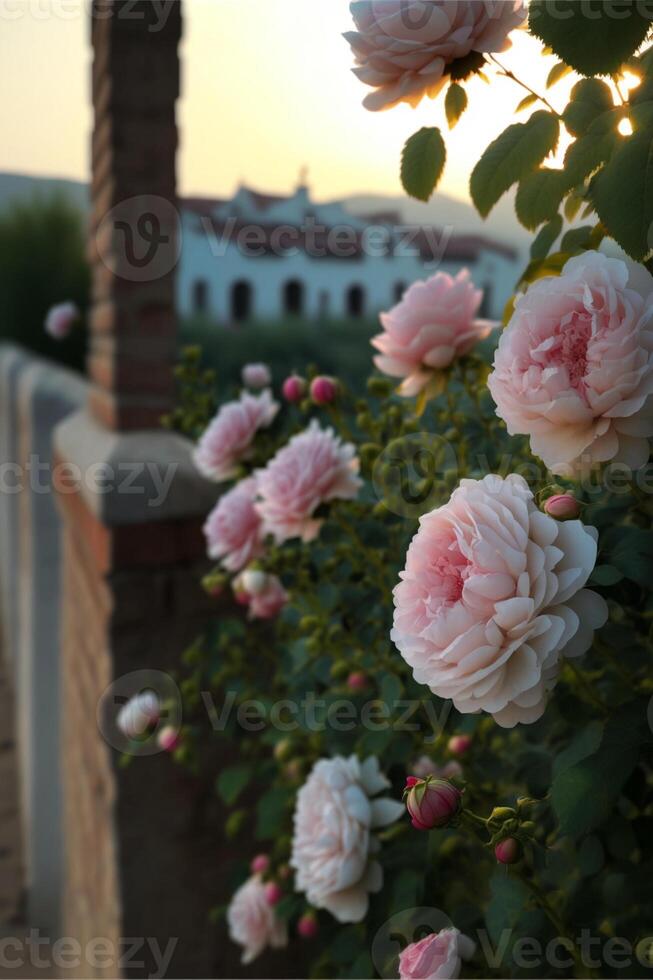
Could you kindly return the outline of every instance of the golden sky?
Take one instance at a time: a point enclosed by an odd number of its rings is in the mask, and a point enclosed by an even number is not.
[[[181,136],[179,171],[181,192],[225,196],[242,181],[263,190],[285,193],[295,185],[301,167],[306,164],[315,197],[322,199],[360,192],[399,194],[398,166],[402,143],[422,125],[439,125],[446,131],[442,100],[424,100],[415,111],[404,105],[383,113],[369,113],[360,104],[367,89],[351,74],[352,55],[340,33],[352,27],[347,0],[184,0],[183,89],[179,112]],[[0,0],[0,170],[87,179],[90,135],[88,0]],[[470,106],[448,140],[448,160],[440,190],[466,200],[469,173],[481,151],[512,119],[512,112],[524,93],[506,78],[497,78],[490,87],[477,78],[468,85]],[[499,58],[541,92],[554,59],[541,57],[539,42],[518,31],[513,48]],[[569,76],[553,88],[552,102],[562,107],[573,81]]]

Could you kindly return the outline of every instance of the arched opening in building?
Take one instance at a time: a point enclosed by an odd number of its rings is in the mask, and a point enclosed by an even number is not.
[[[479,316],[483,318],[490,318],[492,305],[492,284],[486,283],[483,287],[483,296],[479,312]]]
[[[393,290],[393,298],[395,303],[400,302],[407,287],[406,283],[402,281],[399,281],[395,283]]]
[[[231,293],[231,319],[236,322],[243,322],[250,318],[252,313],[253,297],[253,290],[250,282],[243,280],[239,280],[234,283]]]
[[[354,317],[359,317],[364,314],[365,300],[364,288],[356,283],[348,289],[346,296],[346,309],[347,315]]]
[[[208,284],[206,280],[202,279],[198,279],[193,282],[192,289],[192,308],[194,313],[199,314],[206,313],[208,308]]]
[[[303,313],[304,301],[304,286],[302,282],[296,279],[292,279],[285,283],[283,289],[283,312],[290,315],[300,315]]]

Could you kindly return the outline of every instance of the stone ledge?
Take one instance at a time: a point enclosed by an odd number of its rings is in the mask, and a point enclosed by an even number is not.
[[[85,409],[66,418],[55,430],[54,445],[60,468],[68,464],[68,474],[60,472],[56,481],[60,494],[78,492],[93,516],[106,528],[202,518],[208,513],[220,495],[217,486],[200,475],[192,462],[192,443],[180,435],[162,430],[145,430],[122,433],[110,431],[102,427]]]

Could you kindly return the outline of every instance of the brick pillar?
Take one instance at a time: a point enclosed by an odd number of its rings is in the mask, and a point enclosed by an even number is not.
[[[148,975],[156,969],[149,944],[138,949],[129,964],[119,962],[122,937],[155,938],[162,951],[170,940],[177,940],[167,977],[210,976],[213,972],[213,938],[205,917],[215,903],[213,865],[198,828],[193,786],[162,755],[135,758],[127,768],[119,766],[119,755],[100,732],[96,715],[105,690],[126,674],[146,668],[165,670],[178,664],[182,650],[200,631],[210,607],[198,584],[204,566],[201,522],[215,499],[215,488],[200,479],[192,464],[188,442],[158,427],[160,415],[170,407],[175,343],[174,280],[178,246],[175,201],[176,99],[179,87],[178,45],[181,26],[180,0],[162,3],[95,0],[92,12],[94,130],[92,164],[93,206],[89,242],[93,286],[89,372],[92,384],[86,408],[57,427],[55,483],[64,524],[62,650],[65,879],[63,935],[77,939],[83,949],[97,936],[108,941],[99,963],[82,962],[78,976]]]

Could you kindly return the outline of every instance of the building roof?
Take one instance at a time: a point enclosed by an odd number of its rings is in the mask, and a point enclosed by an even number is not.
[[[283,247],[297,248],[316,258],[360,258],[363,252],[364,227],[388,227],[396,244],[416,248],[423,261],[428,262],[437,257],[446,261],[476,262],[483,251],[495,252],[511,260],[518,259],[517,250],[508,244],[477,234],[452,235],[443,241],[444,229],[429,225],[409,225],[395,209],[351,216],[351,235],[344,247],[340,239],[333,245],[334,236],[328,233],[341,225],[337,217],[349,217],[344,205],[337,201],[324,205],[311,203],[306,187],[302,185],[290,196],[263,193],[242,185],[238,191],[239,205],[245,196],[252,212],[245,215],[240,207],[235,205],[231,214],[229,207],[233,200],[204,197],[181,198],[181,207],[198,218],[208,218],[215,233],[236,236],[256,222],[255,227],[260,234],[254,246],[242,253],[252,257],[264,255],[284,255]],[[311,218],[318,227],[311,230],[296,221],[296,216],[301,213],[306,219]],[[288,244],[280,248],[274,232],[283,229]],[[283,204],[294,205],[293,218],[284,213]],[[309,207],[297,210],[298,198],[300,205],[308,203]],[[434,255],[434,242],[438,244],[438,256]],[[334,221],[334,209],[341,211]],[[271,209],[276,213],[272,218],[267,214]],[[296,235],[289,232],[291,227],[296,228]],[[198,221],[197,232],[203,230]],[[444,245],[443,253],[439,247],[441,241]]]

